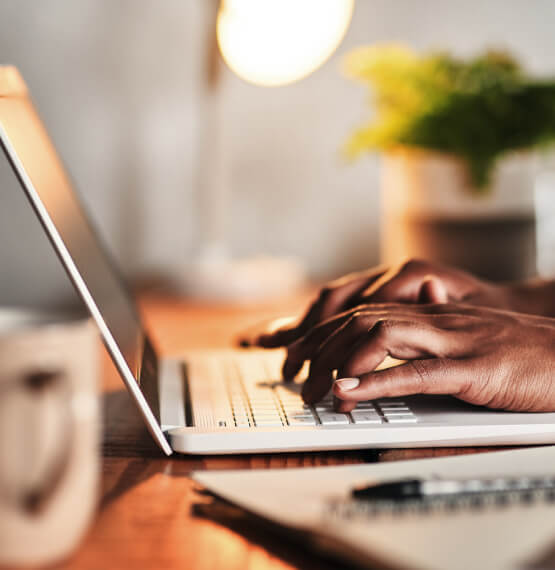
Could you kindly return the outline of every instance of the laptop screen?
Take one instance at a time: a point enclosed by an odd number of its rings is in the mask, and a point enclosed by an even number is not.
[[[24,83],[14,68],[0,67],[0,142],[17,175],[26,191],[54,246],[75,285],[100,328],[105,340],[107,335],[111,335],[135,379],[139,377],[144,341],[144,335],[135,306],[114,265],[99,241],[75,193],[52,143],[27,94]]]

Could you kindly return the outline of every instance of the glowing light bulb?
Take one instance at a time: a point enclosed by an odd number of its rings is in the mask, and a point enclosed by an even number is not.
[[[221,53],[228,66],[241,78],[251,83],[266,86],[284,85],[298,80],[308,75],[324,63],[336,49],[344,37],[352,17],[354,0],[222,0],[217,19],[217,38]]]

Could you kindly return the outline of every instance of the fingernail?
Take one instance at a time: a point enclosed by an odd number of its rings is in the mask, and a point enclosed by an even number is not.
[[[354,389],[358,387],[360,383],[360,379],[356,378],[342,378],[336,380],[335,383],[341,391],[349,391]]]

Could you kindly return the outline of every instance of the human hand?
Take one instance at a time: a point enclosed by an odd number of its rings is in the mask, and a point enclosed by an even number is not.
[[[305,336],[290,347],[288,361],[293,369],[306,360],[311,360],[310,374],[303,387],[303,397],[307,403],[318,402],[332,386],[341,412],[351,411],[359,401],[416,394],[448,394],[473,404],[515,411],[555,411],[555,319],[458,304],[447,303],[428,305],[382,305],[364,306],[337,316],[312,328]],[[387,355],[407,362],[396,367],[375,371]],[[337,370],[337,380],[333,381],[333,370]]]
[[[253,343],[266,348],[286,346],[296,341],[319,323],[337,314],[362,304],[375,303],[441,303],[449,301],[462,301],[469,304],[509,309],[516,308],[515,294],[510,286],[497,285],[483,281],[463,271],[420,260],[411,260],[390,268],[379,267],[361,273],[351,274],[332,282],[322,289],[318,297],[311,305],[299,323],[259,335]],[[285,379],[295,375],[299,370],[287,369]]]

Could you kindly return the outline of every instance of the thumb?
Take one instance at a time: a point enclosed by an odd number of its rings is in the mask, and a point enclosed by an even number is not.
[[[438,278],[434,276],[427,276],[423,281],[420,287],[418,298],[418,303],[428,303],[439,304],[448,302],[448,294],[447,289],[442,281]]]

